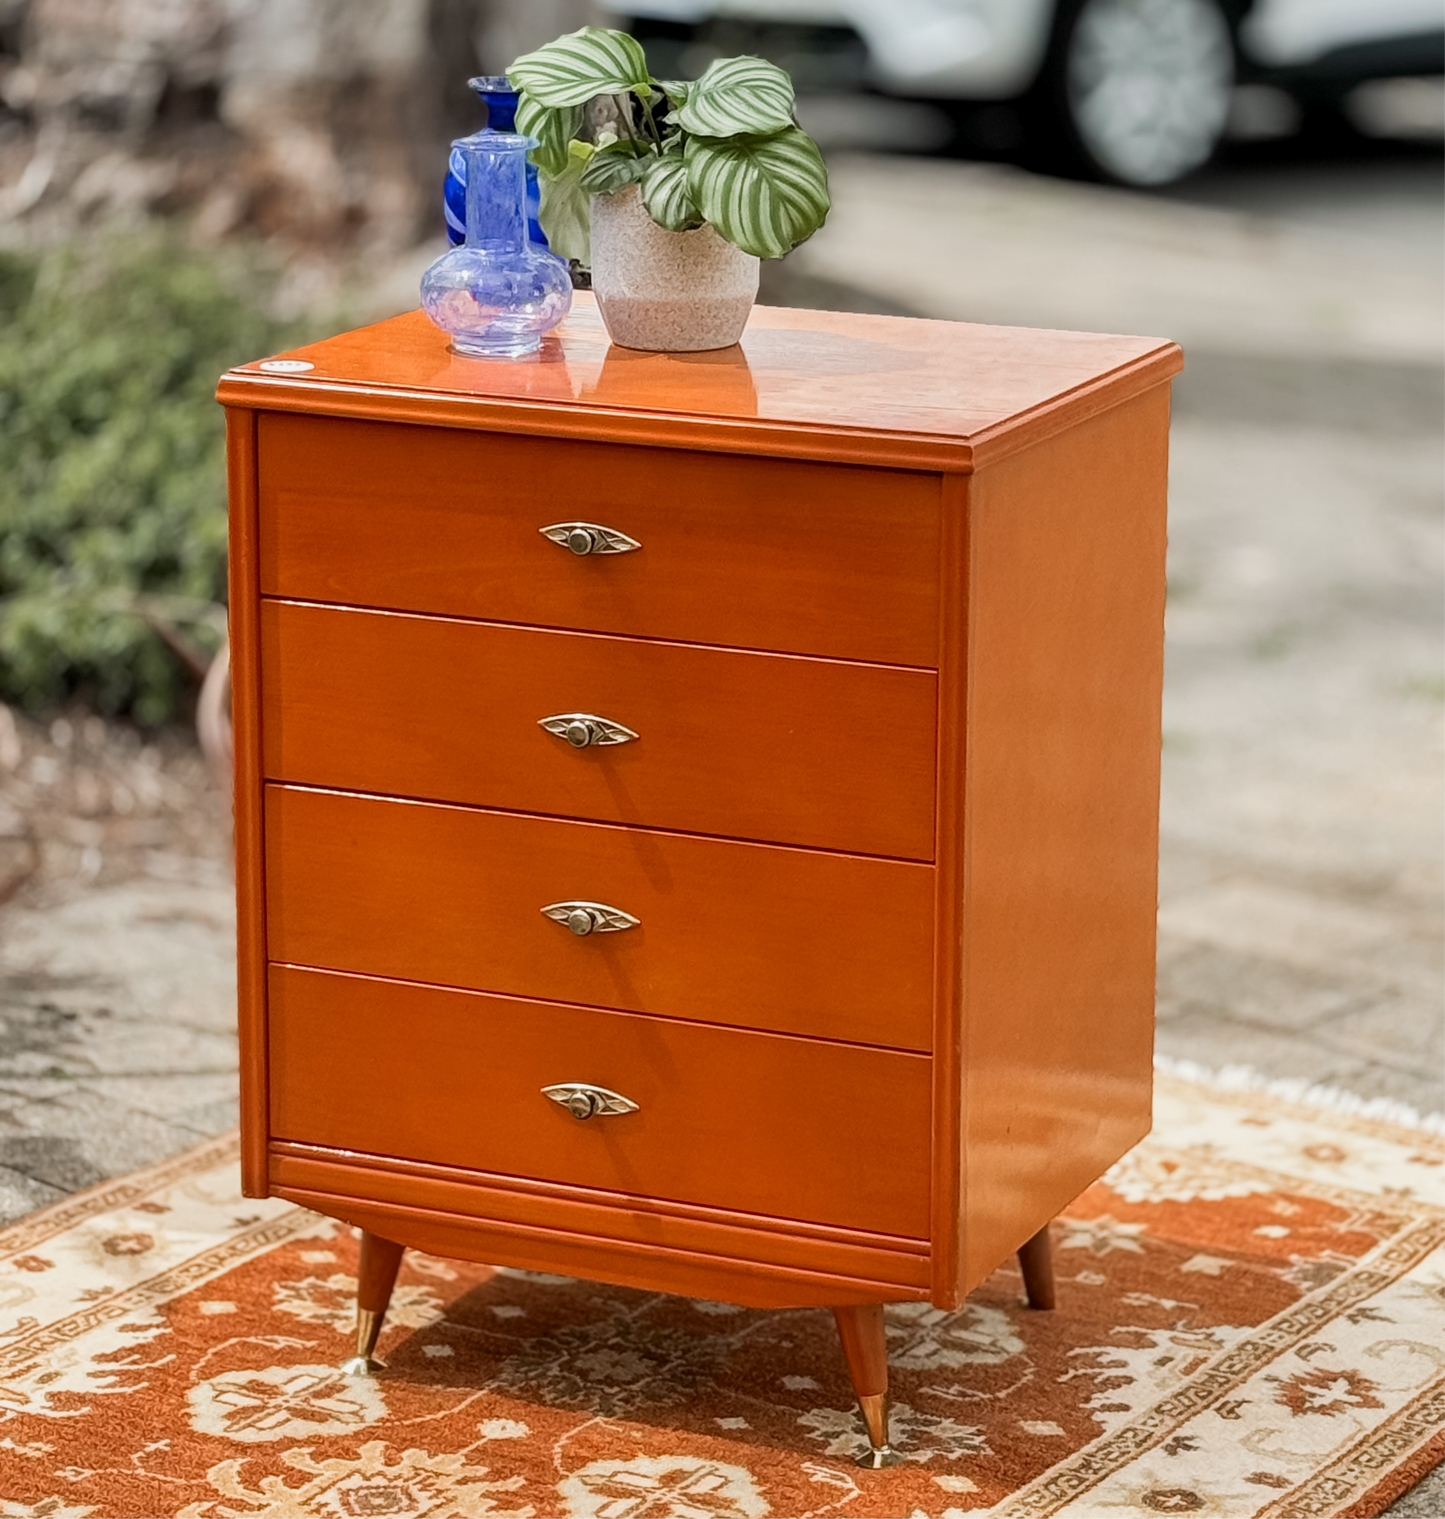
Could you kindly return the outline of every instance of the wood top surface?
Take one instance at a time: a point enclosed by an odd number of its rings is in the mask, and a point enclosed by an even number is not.
[[[418,310],[284,354],[315,366],[302,374],[267,373],[256,362],[228,371],[217,396],[228,405],[641,443],[838,460],[913,468],[969,471],[1164,382],[1183,367],[1179,348],[1167,340],[755,306],[740,345],[698,354],[647,354],[611,345],[590,292],[577,292],[572,312],[529,359],[480,360],[452,354],[447,337]]]

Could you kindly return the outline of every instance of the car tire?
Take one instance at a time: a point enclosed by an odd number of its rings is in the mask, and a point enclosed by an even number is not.
[[[1157,188],[1177,182],[1207,163],[1224,135],[1235,78],[1235,45],[1230,19],[1220,0],[1063,0],[1039,85],[1035,129],[1043,128],[1040,147],[1089,177],[1134,188]]]

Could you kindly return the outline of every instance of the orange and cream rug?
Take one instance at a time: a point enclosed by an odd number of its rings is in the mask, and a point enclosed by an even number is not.
[[[376,1381],[347,1380],[334,1369],[347,1352],[356,1247],[349,1230],[287,1205],[239,1197],[231,1138],[76,1197],[0,1231],[0,1514],[10,1519],[362,1519],[366,1516],[516,1519],[941,1519],[1178,1514],[1293,1519],[1375,1515],[1445,1455],[1445,1135],[1303,1094],[1187,1080],[1161,1072],[1155,1132],[1054,1226],[1060,1308],[1040,1314],[1021,1306],[1019,1277],[1002,1269],[957,1313],[909,1305],[888,1310],[901,1468],[862,1472],[851,1461],[861,1442],[829,1313],[765,1313],[408,1254],[381,1349],[390,1369]]]

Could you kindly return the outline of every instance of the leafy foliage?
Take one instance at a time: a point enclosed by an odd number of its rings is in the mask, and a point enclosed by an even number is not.
[[[793,124],[794,91],[787,73],[755,56],[715,60],[690,90],[686,99],[672,115],[679,127],[691,134],[720,137],[742,134],[767,134],[784,130]]]
[[[642,47],[633,36],[615,30],[586,26],[516,60],[507,71],[513,84],[546,107],[581,106],[598,94],[625,93],[636,88],[649,89],[651,84]]]
[[[557,108],[544,105],[527,94],[519,97],[515,128],[519,133],[538,138],[538,145],[531,153],[532,160],[547,174],[556,175],[563,173],[567,166],[569,144],[576,135],[581,124],[582,112],[580,106]]]
[[[558,174],[539,173],[540,189],[539,219],[546,234],[550,250],[562,258],[576,259],[584,265],[590,264],[590,224],[588,192],[582,188],[581,182],[595,151],[590,143],[571,141],[565,168]]]
[[[650,159],[641,180],[641,196],[644,206],[654,221],[666,230],[681,231],[701,226],[703,217],[691,193],[685,159],[681,153],[671,151]]]
[[[744,251],[766,259],[780,257],[821,223],[828,209],[825,172],[819,150],[811,138],[799,128],[793,127],[769,136],[729,138],[692,137],[685,150],[688,185],[704,218]]]
[[[648,158],[639,154],[631,141],[625,139],[600,146],[581,175],[580,182],[581,188],[589,193],[612,193],[640,179],[649,162]]]
[[[286,346],[287,335],[226,283],[213,263],[159,242],[62,250],[40,259],[0,254],[0,696],[37,708],[79,692],[107,712],[129,711],[141,723],[158,724],[174,714],[189,678],[157,627],[206,651],[218,642],[224,593],[226,529],[223,416],[212,395],[225,367]]]
[[[639,183],[644,207],[658,225],[669,231],[688,230],[707,222],[736,247],[760,257],[780,257],[821,227],[829,210],[826,169],[815,143],[795,124],[793,83],[782,69],[755,56],[715,60],[695,82],[651,80],[640,45],[625,33],[586,26],[516,60],[508,74],[519,93],[518,128],[540,139],[532,154],[542,186],[540,221],[555,251],[587,262],[590,255],[590,196]],[[619,127],[589,144],[580,141],[582,106],[608,96]],[[593,151],[589,162],[578,160],[578,147]]]

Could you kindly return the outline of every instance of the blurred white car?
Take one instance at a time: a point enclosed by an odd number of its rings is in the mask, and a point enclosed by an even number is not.
[[[857,39],[858,81],[891,95],[941,102],[1014,102],[1088,172],[1134,187],[1171,184],[1208,160],[1223,135],[1237,78],[1268,81],[1319,98],[1374,78],[1439,73],[1445,64],[1445,35],[1440,0],[615,0],[633,30],[651,46],[746,30],[755,50],[767,52],[770,32],[804,53],[810,43],[841,58],[848,36]]]

